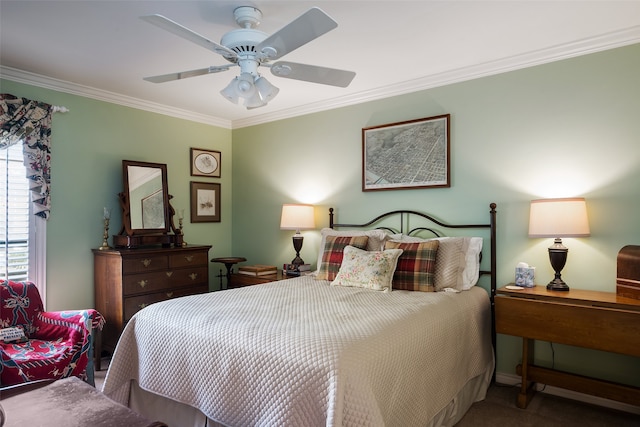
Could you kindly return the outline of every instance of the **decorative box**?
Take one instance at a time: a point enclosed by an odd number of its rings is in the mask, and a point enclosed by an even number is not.
[[[640,299],[640,246],[636,245],[627,245],[620,250],[617,257],[617,270],[616,291],[617,295],[635,299]]]

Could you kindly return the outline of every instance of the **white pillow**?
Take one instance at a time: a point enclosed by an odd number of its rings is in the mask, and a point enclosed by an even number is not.
[[[332,286],[357,287],[375,290],[389,293],[392,289],[392,282],[398,259],[404,250],[400,249],[389,249],[382,251],[365,251],[352,246],[345,246],[343,254],[343,260],[339,271],[336,277],[331,283]]]
[[[441,237],[430,239],[426,239],[403,235],[394,235],[391,241],[408,242],[420,242],[432,240],[437,240],[440,242],[436,258],[436,262],[434,283],[437,292],[446,288],[452,288],[458,290],[468,290],[472,287],[477,284],[479,278],[480,260],[480,255],[484,240],[480,237]]]
[[[362,230],[364,231],[352,230],[339,231],[329,228],[323,228],[321,231],[321,240],[319,248],[316,269],[318,269],[322,263],[322,256],[326,241],[326,237],[330,235],[335,236],[367,236],[369,237],[366,250],[371,251],[380,251],[384,249],[384,244],[388,237],[387,233],[382,230]]]

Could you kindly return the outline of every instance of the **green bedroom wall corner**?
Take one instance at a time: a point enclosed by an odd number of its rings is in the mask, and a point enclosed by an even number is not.
[[[187,243],[213,245],[210,256],[231,249],[232,159],[230,130],[135,109],[97,100],[0,79],[2,92],[67,107],[70,112],[54,114],[52,125],[52,213],[47,225],[47,310],[58,310],[94,307],[92,249],[101,246],[103,230],[103,206],[112,210],[109,235],[117,234],[121,228],[121,212],[117,195],[122,191],[122,160],[136,160],[167,164],[169,194],[173,196],[171,203],[176,210],[185,209],[184,233]],[[191,223],[189,219],[190,194],[188,183],[193,180],[221,183],[222,223]],[[190,146],[222,151],[222,178],[215,179],[190,176]],[[210,287],[216,290],[218,282],[210,268]]]

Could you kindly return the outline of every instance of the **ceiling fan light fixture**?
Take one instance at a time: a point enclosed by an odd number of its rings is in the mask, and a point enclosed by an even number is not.
[[[235,104],[238,104],[239,98],[236,88],[237,82],[237,78],[236,76],[222,91],[221,89],[220,94],[231,102]]]
[[[254,83],[254,78],[252,74],[246,73],[241,73],[236,79],[236,92],[239,97],[247,98],[251,98],[255,94],[256,90]]]
[[[258,91],[256,91],[252,97],[245,100],[244,105],[247,109],[252,109],[261,107],[267,105],[267,101],[263,100]]]
[[[254,82],[254,84],[261,97],[266,103],[273,99],[279,92],[279,88],[273,85],[264,77],[260,76]]]

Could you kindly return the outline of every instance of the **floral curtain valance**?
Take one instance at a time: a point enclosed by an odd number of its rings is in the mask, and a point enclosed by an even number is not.
[[[7,94],[0,94],[0,149],[10,146],[22,141],[23,145],[24,163],[27,169],[27,177],[31,182],[30,186],[35,215],[48,219],[50,214],[51,201],[50,196],[50,146],[52,106],[48,104],[17,97]]]

